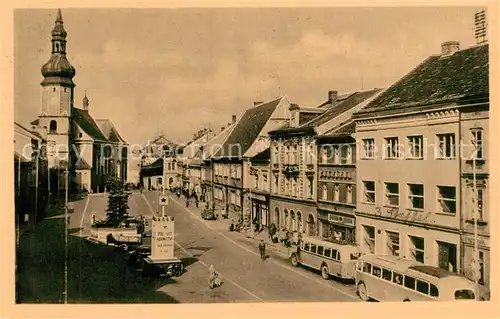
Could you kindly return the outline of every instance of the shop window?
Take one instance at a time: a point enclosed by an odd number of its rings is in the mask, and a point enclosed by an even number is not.
[[[438,158],[444,159],[448,159],[455,158],[455,134],[451,133],[453,134],[443,134],[437,135],[437,137],[439,144],[439,151]]]
[[[375,146],[374,139],[363,139],[363,158],[367,159],[374,158],[375,150]]]
[[[363,233],[365,247],[367,247],[370,252],[370,253],[374,253],[375,249],[375,228],[372,226],[362,225],[364,231],[364,235]]]
[[[397,183],[385,183],[385,205],[390,206],[399,206],[399,184]]]
[[[455,214],[456,212],[456,188],[451,186],[439,186],[437,187],[438,195],[438,199],[437,197],[438,205],[438,212],[444,213]]]
[[[409,152],[409,157],[413,159],[422,159],[423,157],[423,136],[409,136],[408,138]]]
[[[394,256],[399,256],[400,254],[400,246],[399,233],[396,232],[386,231],[387,247],[388,253]]]
[[[409,194],[408,196],[409,200],[409,208],[423,210],[424,208],[424,186],[421,184],[408,184],[408,188]]]
[[[424,238],[413,236],[409,236],[410,242],[411,248],[410,246],[410,251],[412,259],[419,262],[424,263],[424,256],[425,258],[424,251]]]
[[[483,159],[483,134],[482,129],[475,129],[471,131],[472,137],[472,141],[471,141],[474,148],[473,158],[476,159]]]
[[[363,201],[367,203],[375,203],[375,182],[371,181],[363,181],[364,191],[364,197]]]
[[[399,157],[399,148],[398,137],[388,137],[390,138],[385,138],[385,158],[388,159],[395,159]]]

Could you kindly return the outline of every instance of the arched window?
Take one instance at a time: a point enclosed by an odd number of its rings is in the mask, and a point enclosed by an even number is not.
[[[300,232],[303,232],[303,226],[302,215],[300,211],[297,211],[297,217],[298,229],[296,229]]]
[[[276,207],[275,210],[275,224],[278,230],[280,229],[280,211],[278,207]]]
[[[295,231],[296,231],[296,221],[295,214],[293,210],[290,211],[291,221],[290,230]]]
[[[57,122],[55,120],[51,120],[53,121],[50,121],[49,128],[49,132],[52,133],[56,133],[57,131]]]
[[[284,225],[283,225],[285,229],[288,229],[289,227],[289,216],[288,211],[286,208],[284,211]]]

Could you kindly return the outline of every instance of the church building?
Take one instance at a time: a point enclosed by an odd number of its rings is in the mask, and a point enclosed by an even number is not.
[[[75,68],[71,65],[66,56],[66,39],[67,33],[64,28],[61,11],[59,8],[52,32],[52,48],[50,60],[42,66],[41,71],[44,79],[41,83],[42,88],[41,111],[37,119],[31,123],[33,129],[40,133],[47,141],[48,167],[64,170],[68,166],[71,186],[83,191],[92,192],[103,192],[106,178],[113,177],[126,181],[127,175],[128,144],[120,135],[110,119],[93,119],[89,111],[89,100],[86,94],[79,109],[74,104],[74,90],[75,86],[73,79],[76,73]]]

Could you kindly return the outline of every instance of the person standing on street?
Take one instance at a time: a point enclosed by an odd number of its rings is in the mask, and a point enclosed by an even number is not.
[[[262,260],[265,260],[265,244],[263,240],[262,239],[258,246],[259,247],[260,255]]]

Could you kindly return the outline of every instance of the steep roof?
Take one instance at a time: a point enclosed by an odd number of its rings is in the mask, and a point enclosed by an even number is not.
[[[356,114],[361,114],[375,111],[396,109],[454,101],[463,99],[487,96],[489,92],[489,67],[488,44],[457,51],[450,56],[431,56],[424,61],[375,99],[365,108]]]
[[[109,119],[96,119],[95,121],[101,131],[108,140],[112,142],[122,143],[126,143],[126,141],[121,137],[116,128],[113,124]]]
[[[308,122],[298,127],[314,127],[319,126],[329,121],[342,113],[347,111],[363,102],[382,90],[382,89],[377,88],[371,90],[356,92],[348,95],[344,95],[343,98],[339,98],[337,103],[330,107],[322,114]]]
[[[232,124],[227,127],[211,139],[199,149],[195,156],[195,157],[204,159],[208,159],[217,153],[226,139],[233,130],[236,125]]]
[[[258,105],[247,110],[236,124],[236,125],[216,155],[218,157],[237,157],[241,158],[258,136],[278,105],[282,99],[281,97],[274,100]]]
[[[269,146],[268,148],[252,157],[251,161],[266,161],[270,159],[271,152]]]
[[[95,140],[102,141],[108,141],[101,131],[97,124],[87,111],[81,110],[83,109],[73,108],[73,118],[75,122],[79,125],[82,130]]]

